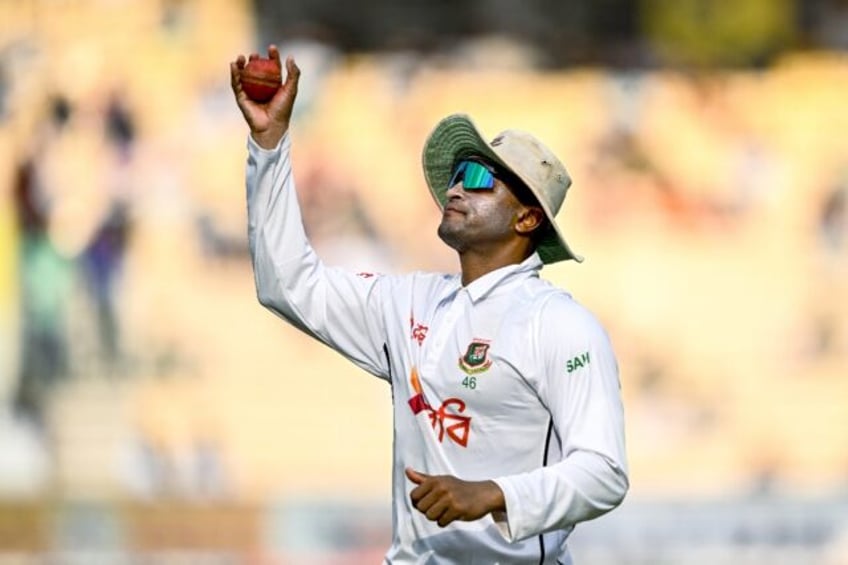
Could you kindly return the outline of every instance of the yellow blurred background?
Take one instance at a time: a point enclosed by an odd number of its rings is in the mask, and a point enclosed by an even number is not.
[[[264,311],[256,300],[245,237],[244,174],[246,129],[229,90],[228,61],[266,46],[255,7],[245,0],[0,1],[0,540],[0,563],[33,563],[51,557],[124,564],[137,554],[161,562],[377,563],[389,542],[391,390]],[[431,127],[448,112],[468,112],[489,135],[512,126],[535,133],[561,155],[575,181],[559,219],[585,264],[556,264],[542,272],[599,315],[612,337],[620,361],[632,489],[620,511],[577,529],[573,539],[589,563],[848,563],[848,143],[848,59],[843,51],[807,49],[786,52],[765,66],[616,68],[589,64],[543,69],[523,43],[500,35],[476,38],[449,52],[426,56],[405,50],[353,53],[314,39],[271,36],[304,70],[293,129],[295,173],[307,229],[325,261],[363,271],[456,270],[455,257],[435,236],[438,215],[420,173],[420,148]],[[687,31],[658,17],[652,26]]]

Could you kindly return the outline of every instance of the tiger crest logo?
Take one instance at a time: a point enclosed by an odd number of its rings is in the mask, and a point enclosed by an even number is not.
[[[459,368],[469,375],[481,373],[489,369],[492,363],[488,356],[490,345],[488,341],[476,339],[469,344],[465,354],[459,358]]]

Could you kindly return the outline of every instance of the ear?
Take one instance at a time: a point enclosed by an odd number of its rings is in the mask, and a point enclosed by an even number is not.
[[[542,209],[536,206],[522,206],[518,213],[515,226],[515,230],[518,234],[528,236],[542,225],[545,219],[545,215]]]

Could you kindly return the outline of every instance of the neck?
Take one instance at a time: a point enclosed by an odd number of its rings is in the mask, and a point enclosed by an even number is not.
[[[463,287],[491,272],[505,266],[519,264],[532,254],[532,250],[525,247],[515,248],[505,246],[495,251],[478,252],[467,250],[459,253],[461,269],[461,281]]]

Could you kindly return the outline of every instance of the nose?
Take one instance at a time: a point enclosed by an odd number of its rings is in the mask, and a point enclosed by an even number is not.
[[[446,195],[449,199],[454,198],[459,198],[463,191],[463,184],[461,180],[452,186],[446,191]]]

